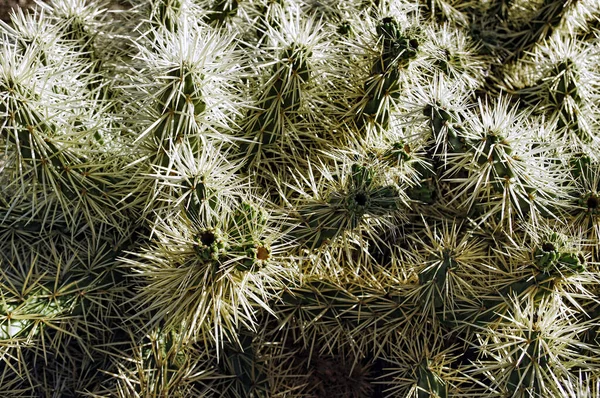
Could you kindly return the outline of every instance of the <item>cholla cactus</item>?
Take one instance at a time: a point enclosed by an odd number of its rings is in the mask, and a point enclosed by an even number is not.
[[[530,296],[524,300],[514,299],[509,302],[510,311],[499,323],[480,333],[480,340],[478,344],[482,353],[482,359],[477,361],[472,374],[483,374],[491,380],[488,386],[493,393],[513,396],[532,397],[562,394],[566,387],[575,390],[579,382],[579,376],[569,372],[573,366],[586,373],[585,378],[593,378],[594,366],[592,359],[579,353],[587,347],[578,338],[589,325],[584,322],[573,323],[571,318],[573,314],[554,305],[550,301],[545,299],[538,303]]]
[[[197,397],[368,397],[598,397],[600,344],[600,160],[598,156],[598,6],[593,0],[495,1],[428,0],[334,1],[292,0],[172,0],[129,2],[116,11],[109,2],[53,0],[28,13],[14,12],[11,24],[0,24],[0,375],[0,396]]]

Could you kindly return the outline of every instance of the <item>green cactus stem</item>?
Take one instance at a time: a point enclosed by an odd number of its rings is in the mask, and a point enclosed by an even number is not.
[[[351,166],[351,175],[345,189],[333,192],[321,203],[307,203],[299,209],[300,216],[308,228],[304,239],[309,238],[308,246],[319,247],[341,235],[345,231],[351,231],[357,229],[367,217],[382,217],[400,210],[400,194],[397,188],[391,185],[380,185],[376,182],[373,168],[356,163]]]
[[[252,143],[242,143],[240,151],[249,159],[247,165],[253,164],[259,158],[268,159],[269,155],[280,156],[284,139],[285,119],[289,117],[293,120],[301,105],[303,87],[309,82],[311,73],[309,60],[312,54],[304,45],[294,43],[287,47],[281,52],[279,61],[272,66],[272,76],[258,101],[258,109],[249,112],[244,128],[244,135],[252,139]]]
[[[208,24],[215,23],[221,25],[226,21],[233,17],[237,14],[239,6],[239,0],[217,0],[213,7],[213,11],[208,14],[205,19]]]
[[[457,267],[456,261],[453,258],[451,251],[447,250],[444,250],[439,258],[438,255],[431,255],[430,261],[434,261],[435,266],[429,266],[419,273],[418,277],[421,286],[433,285],[433,304],[435,308],[440,308],[444,306],[445,299],[443,295],[445,291],[447,274]],[[430,298],[424,298],[422,299],[428,301]]]
[[[436,373],[430,369],[431,360],[424,358],[419,364],[417,368],[417,388],[418,386],[417,394],[418,398],[428,398],[432,397],[447,398],[448,394],[446,382]]]
[[[522,350],[525,354],[515,361],[506,385],[508,392],[514,396],[542,396],[544,390],[542,384],[543,375],[549,364],[549,355],[544,348],[544,340],[540,332],[536,330],[531,330]]]
[[[424,107],[423,114],[430,119],[430,125],[435,142],[444,142],[446,145],[442,148],[436,148],[435,151],[439,152],[446,147],[448,152],[453,153],[464,153],[467,147],[464,138],[461,133],[462,129],[459,116],[436,101],[433,105],[429,104]],[[443,153],[436,153],[437,156],[441,156]]]
[[[227,250],[228,246],[219,230],[211,229],[206,229],[199,232],[196,237],[197,241],[195,248],[196,253],[200,261],[214,261],[219,259]]]
[[[400,94],[400,68],[404,68],[416,56],[419,45],[417,38],[406,36],[402,33],[399,24],[391,17],[384,17],[377,27],[377,34],[381,42],[382,49],[379,57],[372,65],[369,79],[365,82],[364,89],[366,101],[362,110],[362,114],[358,120],[359,127],[363,127],[367,120],[373,120],[379,124],[385,129],[389,128],[389,122],[391,107],[390,101],[398,98]]]

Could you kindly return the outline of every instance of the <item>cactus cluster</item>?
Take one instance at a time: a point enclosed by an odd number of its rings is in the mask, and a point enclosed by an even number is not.
[[[100,1],[54,0],[39,3],[32,12],[14,11],[10,24],[0,23],[0,397],[600,397],[600,4],[595,0],[346,0],[133,0],[117,10]]]

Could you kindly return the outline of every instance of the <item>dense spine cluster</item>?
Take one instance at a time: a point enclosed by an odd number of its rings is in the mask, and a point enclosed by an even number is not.
[[[599,7],[594,0],[494,0],[482,2],[455,0],[340,1],[284,0],[172,0],[124,2],[117,10],[109,3],[81,0],[52,0],[27,13],[16,11],[0,33],[0,397],[53,397],[600,397],[600,134],[600,68]]]

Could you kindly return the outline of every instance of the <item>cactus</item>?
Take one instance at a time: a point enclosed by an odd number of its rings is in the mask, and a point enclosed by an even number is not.
[[[375,1],[291,0],[198,0],[124,1],[117,10],[109,1],[53,0],[39,3],[31,12],[14,11],[10,24],[0,23],[0,375],[0,396],[13,397],[280,397],[599,397],[600,340],[600,159],[598,155],[598,6],[594,0],[546,1],[379,0]]]

